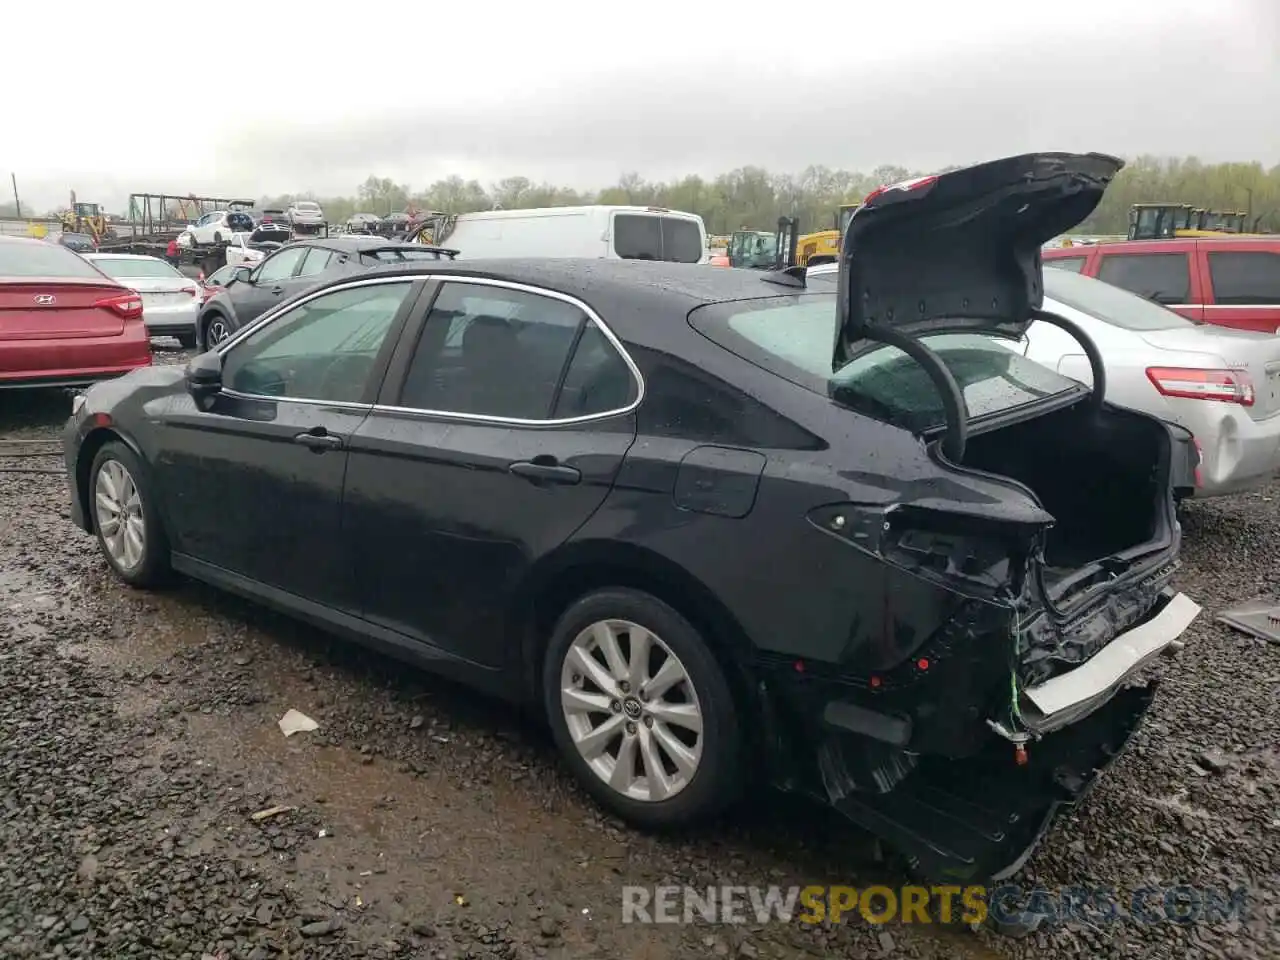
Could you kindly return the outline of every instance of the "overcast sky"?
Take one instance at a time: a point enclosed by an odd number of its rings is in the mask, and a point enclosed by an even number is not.
[[[75,0],[24,4],[7,19],[4,111],[0,119],[0,173],[15,172],[24,204],[39,210],[66,203],[68,190],[122,211],[129,191],[257,196],[298,191],[350,194],[371,173],[420,187],[453,172],[485,183],[514,174],[581,188],[605,186],[627,170],[651,179],[722,172],[748,163],[793,173],[812,163],[868,171],[883,163],[926,169],[1036,149],[1087,149],[1119,154],[1195,154],[1207,160],[1280,160],[1280,0],[918,0],[820,5],[708,0],[609,2],[487,0],[483,3],[261,1],[250,5]],[[59,64],[59,51],[73,51],[70,66]]]

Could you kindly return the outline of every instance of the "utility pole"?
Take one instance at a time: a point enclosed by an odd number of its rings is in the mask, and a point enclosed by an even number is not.
[[[15,213],[17,218],[22,218],[22,213],[16,182],[16,174],[11,172],[11,181],[15,207]]]

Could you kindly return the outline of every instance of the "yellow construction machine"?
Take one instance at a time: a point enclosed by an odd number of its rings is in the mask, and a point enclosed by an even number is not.
[[[1218,211],[1195,207],[1187,203],[1140,203],[1131,205],[1129,215],[1128,239],[1135,240],[1231,236],[1247,234],[1247,214],[1242,211]]]
[[[841,242],[852,213],[860,206],[860,202],[841,204],[834,214],[832,229],[815,232],[797,238],[796,265],[808,267],[836,261],[839,256]]]
[[[97,242],[108,236],[109,230],[105,217],[99,204],[78,202],[74,190],[70,195],[70,209],[60,217],[63,231],[69,233],[76,233],[89,235]]]

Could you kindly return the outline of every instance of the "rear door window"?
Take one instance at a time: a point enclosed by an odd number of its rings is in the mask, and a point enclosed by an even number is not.
[[[615,214],[613,220],[613,244],[615,253],[622,259],[631,259],[691,263],[698,263],[704,254],[702,232],[695,220],[651,214]]]
[[[1165,304],[1187,304],[1190,294],[1189,258],[1185,253],[1153,254],[1123,254],[1109,253],[1102,256],[1098,278],[1148,299]]]
[[[1225,251],[1208,253],[1208,260],[1214,295],[1214,302],[1219,305],[1280,305],[1280,253],[1264,251]]]
[[[662,237],[662,259],[670,262],[687,263],[697,263],[704,253],[702,235],[695,221],[672,217],[660,217]]]
[[[662,234],[660,218],[656,216],[618,214],[613,217],[613,243],[616,254],[622,259],[655,260],[662,260]]]

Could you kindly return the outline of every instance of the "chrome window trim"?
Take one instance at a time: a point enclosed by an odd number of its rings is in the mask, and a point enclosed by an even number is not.
[[[565,418],[528,419],[379,404],[373,405],[373,411],[379,413],[405,414],[470,422],[528,427],[557,427],[591,422],[628,414],[636,410],[645,397],[646,386],[640,369],[618,338],[595,310],[583,301],[571,295],[514,281],[436,273],[420,275],[422,279],[453,283],[462,283],[513,290],[565,302],[581,310],[591,323],[598,327],[621,357],[629,370],[637,389],[635,399],[624,407],[589,415]]]
[[[289,305],[273,308],[219,346],[216,352],[221,356],[258,330],[272,322],[278,317],[321,296],[358,287],[425,281],[457,282],[514,290],[565,302],[583,311],[584,315],[599,328],[624,361],[637,387],[637,397],[628,405],[612,410],[578,417],[547,419],[526,419],[379,404],[366,404],[329,401],[310,398],[284,397],[244,393],[224,387],[222,393],[241,399],[270,402],[285,402],[438,418],[489,424],[501,424],[526,427],[557,427],[591,422],[628,414],[637,409],[645,396],[646,386],[638,366],[614,333],[592,307],[574,296],[513,281],[433,273],[358,279],[316,291]]]

